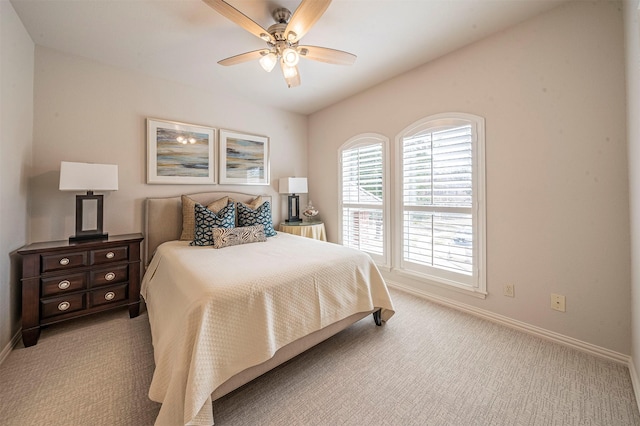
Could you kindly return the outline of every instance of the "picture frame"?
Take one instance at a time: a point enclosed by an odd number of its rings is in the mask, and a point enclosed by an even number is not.
[[[147,184],[216,184],[216,129],[209,127],[179,122],[147,118]]]
[[[270,180],[269,137],[254,135],[221,129],[219,137],[220,178],[218,183],[223,184],[248,185],[269,185]]]

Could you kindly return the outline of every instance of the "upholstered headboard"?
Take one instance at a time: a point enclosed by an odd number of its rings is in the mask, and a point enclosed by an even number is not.
[[[161,244],[167,241],[179,239],[182,231],[182,208],[181,195],[163,198],[147,198],[145,201],[145,235],[144,264],[148,265],[157,247]],[[214,201],[226,196],[228,196],[237,202],[249,203],[259,195],[266,201],[271,201],[271,196],[259,194],[258,195],[235,192],[220,192],[207,192],[191,194],[184,194],[203,205],[207,205]]]

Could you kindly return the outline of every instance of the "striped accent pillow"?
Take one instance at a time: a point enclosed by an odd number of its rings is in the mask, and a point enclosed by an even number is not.
[[[263,225],[258,225],[254,226],[229,228],[212,228],[213,244],[213,248],[217,249],[232,246],[256,242],[262,242],[266,241],[266,238]]]

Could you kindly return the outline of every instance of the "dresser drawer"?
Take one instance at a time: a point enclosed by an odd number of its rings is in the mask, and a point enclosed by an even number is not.
[[[121,282],[126,282],[128,279],[128,265],[119,265],[108,268],[103,268],[90,271],[90,282],[91,287],[101,286],[105,285],[109,285]]]
[[[108,249],[91,250],[89,256],[91,265],[97,265],[114,262],[122,261],[128,259],[128,246],[123,246],[121,247],[116,247]]]
[[[100,289],[98,290],[91,291],[89,295],[90,301],[90,307],[98,306],[102,305],[116,302],[127,299],[128,296],[127,293],[128,288],[127,283],[119,286]]]
[[[41,301],[42,317],[44,319],[55,316],[85,309],[84,293],[77,293],[75,294],[71,294],[67,296],[59,297],[48,299],[44,299]]]
[[[47,278],[42,279],[42,296],[44,297],[77,291],[86,288],[86,281],[87,275],[84,273],[79,273]]]
[[[87,265],[87,253],[83,251],[78,252],[70,252],[59,254],[45,255],[41,256],[41,269],[43,273],[46,272],[73,268]]]

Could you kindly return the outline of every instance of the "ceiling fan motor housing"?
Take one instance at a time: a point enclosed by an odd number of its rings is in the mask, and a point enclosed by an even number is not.
[[[272,12],[272,16],[277,23],[283,24],[287,24],[291,16],[291,12],[288,9],[284,8],[277,8]]]
[[[287,25],[286,23],[278,23],[271,25],[268,29],[269,34],[273,36],[276,41],[278,41],[282,40],[282,41],[286,40],[284,32],[285,32]]]
[[[276,24],[271,25],[268,29],[269,34],[274,38],[275,42],[269,41],[268,44],[271,48],[271,52],[281,58],[285,58],[285,63],[290,66],[295,66],[297,63],[298,57],[297,53],[291,51],[297,47],[298,43],[288,40],[285,33],[291,13],[287,8],[278,8],[273,11],[272,15],[277,22]],[[288,57],[286,54],[287,52],[294,57]]]

